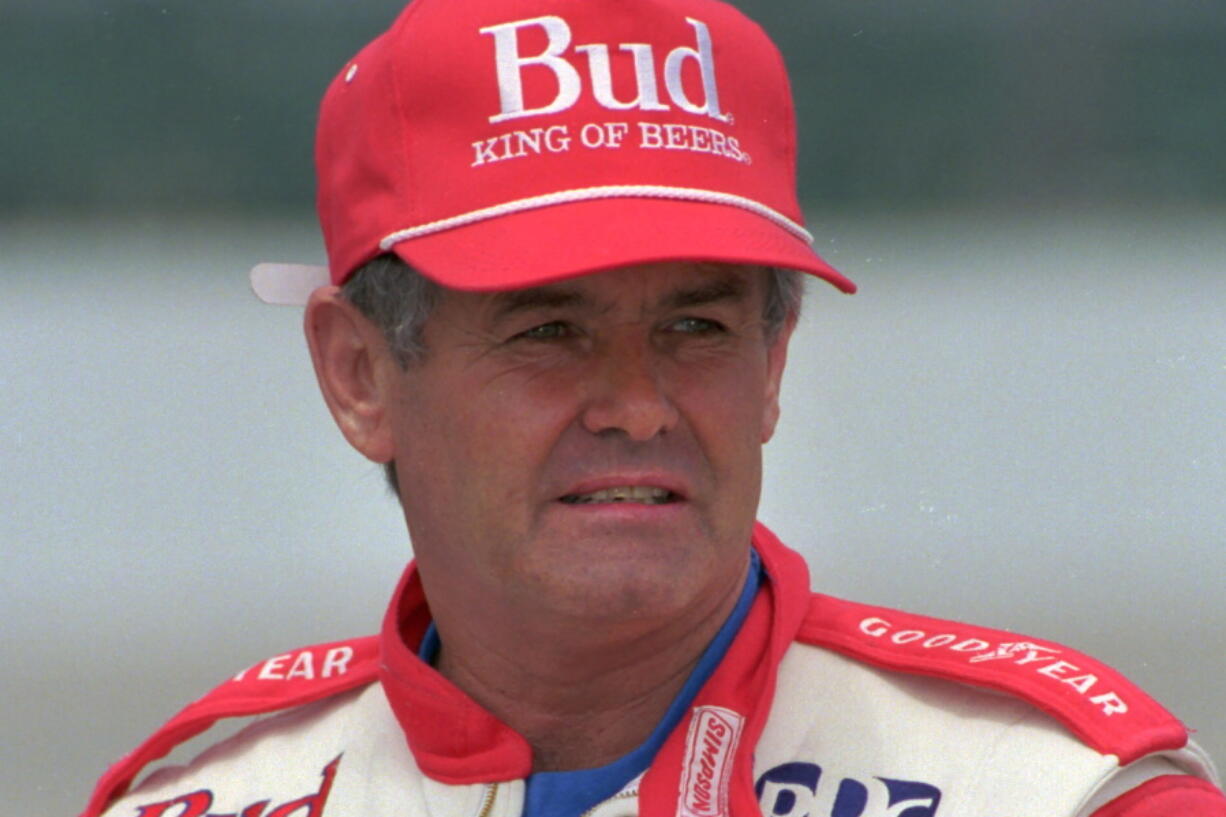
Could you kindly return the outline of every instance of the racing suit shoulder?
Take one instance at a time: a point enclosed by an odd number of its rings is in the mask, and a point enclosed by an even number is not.
[[[111,766],[98,782],[82,817],[96,817],[127,790],[144,767],[167,754],[176,746],[210,729],[217,721],[227,718],[257,716],[290,710],[328,699],[369,684],[377,677],[378,659],[377,637],[367,637],[306,647],[274,656],[243,671],[184,708],[135,749]],[[140,812],[147,817],[156,817],[158,811]]]
[[[1087,655],[1060,644],[1015,633],[882,608],[814,594],[797,640],[832,650],[883,669],[940,678],[1007,694],[1043,711],[1096,751],[1118,757],[1123,765],[1154,752],[1179,749],[1187,743],[1189,730],[1160,704],[1116,670]]]
[[[1221,799],[1215,769],[1178,721],[1122,676],[1096,660],[1061,645],[1014,634],[815,595],[794,643],[781,660],[776,696],[755,763],[756,788],[765,817],[790,817],[830,798],[858,791],[871,802],[914,802],[918,814],[973,815],[988,813],[1087,816],[1114,798],[1151,786],[1150,779],[1167,779],[1168,797]],[[1139,811],[1127,817],[1150,817],[1151,811]]]
[[[445,786],[426,779],[417,766],[378,682],[257,720],[233,736],[213,745],[186,765],[161,767],[109,807],[103,817],[304,817],[308,815],[335,817],[363,817],[374,814],[472,814],[477,812],[486,786]]]

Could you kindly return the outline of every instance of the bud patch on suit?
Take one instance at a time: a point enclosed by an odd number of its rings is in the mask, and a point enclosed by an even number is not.
[[[337,756],[321,772],[322,781],[319,790],[277,806],[270,806],[270,800],[259,801],[237,810],[229,810],[224,813],[213,813],[214,795],[212,791],[203,789],[162,801],[137,807],[137,817],[323,817],[329,794],[341,757]]]

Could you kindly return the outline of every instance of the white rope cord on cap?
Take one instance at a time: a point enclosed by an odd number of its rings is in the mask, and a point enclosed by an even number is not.
[[[754,200],[733,194],[699,189],[651,185],[614,185],[568,190],[516,200],[394,232],[380,241],[380,248],[386,251],[399,242],[497,217],[558,204],[610,198],[629,197],[678,199],[735,206],[752,212],[771,221],[809,244],[814,242],[813,236],[800,225],[773,209]]]

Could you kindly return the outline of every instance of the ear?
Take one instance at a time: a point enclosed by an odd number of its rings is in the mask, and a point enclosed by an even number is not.
[[[790,318],[781,329],[777,336],[767,348],[767,371],[765,399],[763,405],[762,432],[761,441],[764,445],[772,438],[780,416],[780,407],[779,400],[782,378],[786,362],[788,345],[796,323],[795,318]]]
[[[333,286],[317,288],[309,298],[304,317],[304,329],[316,375],[325,401],[337,425],[349,443],[370,460],[380,463],[390,462],[394,455],[393,440],[388,421],[390,400],[389,366],[394,366],[381,331]]]

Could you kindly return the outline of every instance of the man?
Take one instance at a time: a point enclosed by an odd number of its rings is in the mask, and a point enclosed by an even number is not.
[[[792,110],[780,57],[759,29],[730,7],[710,0],[414,0],[393,26],[342,70],[324,98],[318,139],[319,211],[329,255],[328,272],[277,265],[258,268],[254,286],[268,300],[306,300],[305,331],[323,396],[347,441],[385,468],[403,507],[416,559],[401,581],[379,636],[297,650],[255,665],[186,709],[104,776],[86,813],[143,817],[342,817],[346,815],[646,815],[799,817],[1226,814],[1212,767],[1178,722],[1126,680],[1088,657],[1043,641],[810,595],[805,564],[756,522],[763,445],[773,434],[789,340],[799,311],[799,270],[851,293],[855,286],[810,251],[795,193]],[[185,767],[163,770],[129,791],[141,767],[222,716],[272,714]]]

